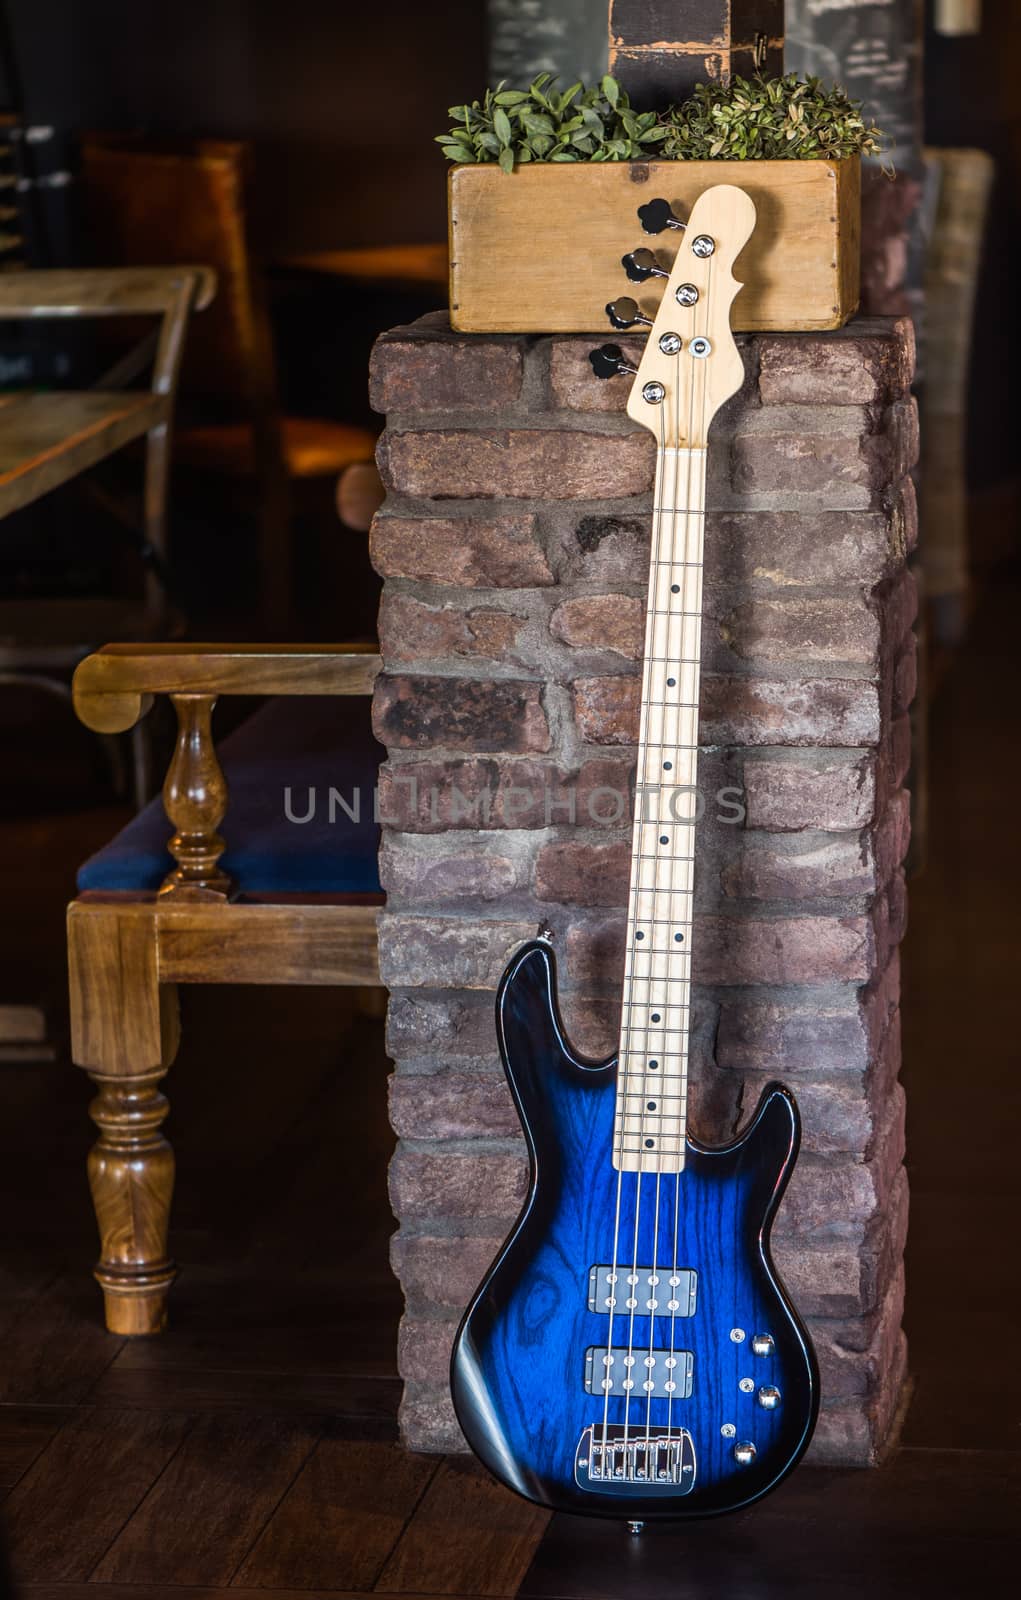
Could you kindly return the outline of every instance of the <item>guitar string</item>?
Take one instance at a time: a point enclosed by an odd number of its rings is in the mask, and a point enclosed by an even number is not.
[[[619,1040],[617,1098],[619,1105],[619,1130],[614,1132],[617,1175],[612,1265],[608,1286],[609,1311],[606,1356],[603,1377],[604,1407],[603,1411],[601,1474],[607,1471],[608,1420],[610,1395],[613,1387],[613,1333],[620,1273],[620,1241],[626,1133],[626,1097],[620,1097],[620,1083],[622,1076],[626,1086],[635,1008],[631,1002],[634,989],[633,963],[625,981],[626,1021]],[[655,486],[650,555],[656,558],[660,553],[664,513],[665,467],[665,412],[661,412],[661,434]],[[646,659],[656,656],[657,607],[651,606],[646,620],[645,641]],[[632,926],[632,910],[637,911],[645,862],[639,859],[633,903],[629,894],[628,927]],[[643,699],[640,714],[639,749],[643,748],[647,719],[647,708]],[[638,839],[640,852],[639,813],[640,796],[636,788],[634,832]],[[635,1238],[637,1234],[641,1171],[636,1175]],[[657,566],[650,565],[649,599],[653,598],[652,585]],[[617,1121],[617,1108],[615,1104],[615,1125]]]
[[[624,1397],[623,1454],[626,1471],[630,1421],[630,1411],[634,1366],[634,1325],[638,1299],[638,1263],[648,1076],[646,1066],[642,1078],[642,1103],[638,1141],[633,1240],[633,1259],[630,1278],[627,1354],[624,1361]],[[660,448],[657,472],[656,498],[661,504],[655,539],[655,556],[661,554],[665,511],[671,508],[661,506],[667,492],[666,407],[665,401],[660,413]],[[642,791],[636,787],[634,836],[637,840],[640,858],[636,875],[633,907],[629,906],[628,930],[634,930],[640,915],[646,854],[642,849],[642,831],[645,825],[641,807]],[[651,666],[643,665],[643,699],[639,737],[639,751],[643,764],[641,775],[643,785],[647,781],[652,674]],[[655,660],[658,655],[657,638],[661,609],[653,603],[657,568],[650,566],[649,617],[646,633],[647,659]],[[630,1040],[634,1011],[628,1007],[628,1049],[624,1059],[622,1073],[625,1087],[630,1075]],[[626,1127],[625,1100],[621,1105],[621,1163]],[[679,455],[674,451],[674,492],[669,498],[675,505]],[[630,961],[629,996],[634,992],[635,974],[634,961]],[[653,894],[658,877],[659,859],[653,854]],[[666,623],[666,643],[669,648],[669,617]]]
[[[700,438],[705,454],[700,463],[702,517],[692,517],[690,510],[686,513],[684,586],[684,610],[688,610],[687,574],[694,570],[699,614],[702,609],[705,517],[708,483],[708,443],[706,425],[708,410],[708,382],[709,370],[707,357],[704,367]],[[689,984],[687,993],[688,1009],[684,1016],[685,1035],[682,1041],[684,1060],[682,1084],[686,1099],[682,1102],[685,1120],[684,1136],[686,1140],[688,1067],[690,1059],[691,962],[688,966]],[[675,1172],[673,1245],[671,1278],[677,1281],[679,1274],[678,1248],[679,1244],[680,1169]],[[694,776],[697,782],[698,709],[696,704],[693,727],[688,741],[695,746],[692,756],[695,767]],[[670,1315],[670,1362],[676,1362],[676,1304]],[[690,957],[694,910],[694,866],[693,862],[690,878],[691,898],[688,948]],[[668,1391],[666,1435],[670,1436],[673,1415],[674,1391]],[[712,257],[708,263],[706,296],[707,306],[711,299]],[[679,1300],[679,1283],[671,1283],[671,1301]],[[701,614],[696,627],[696,643],[701,647]],[[691,508],[690,476],[691,458],[689,458],[689,489],[685,505]],[[682,623],[682,654],[687,656],[689,647],[684,641]],[[698,560],[692,562],[692,533]],[[696,683],[700,683],[700,666],[695,664]],[[666,1369],[672,1376],[678,1371],[675,1364]],[[693,821],[691,856],[695,854]],[[692,644],[691,653],[694,659],[697,652]],[[693,404],[693,388],[689,399]],[[693,814],[697,817],[697,802]],[[701,696],[694,694],[696,702]]]
[[[646,1172],[645,1139],[647,1128],[647,1109],[650,1104],[649,1070],[648,1063],[650,1053],[647,1048],[643,1059],[642,1080],[643,1084],[636,1183],[636,1210],[633,1259],[631,1278],[631,1301],[627,1358],[625,1370],[632,1387],[625,1387],[624,1447],[626,1461],[630,1419],[630,1403],[633,1390],[635,1365],[634,1342],[634,1322],[638,1285],[639,1225],[642,1179]],[[696,389],[700,375],[695,367],[689,387],[689,410],[686,440],[686,467],[687,485],[684,501],[684,590],[680,609],[656,607],[657,613],[663,611],[667,617],[666,660],[671,656],[673,616],[680,615],[680,659],[688,656],[685,641],[689,612],[687,589],[690,566],[688,560],[691,525],[692,475],[695,458],[693,447],[693,426]],[[656,737],[652,739],[647,720],[642,748],[643,768],[642,785],[649,785],[650,752],[655,748],[661,762],[664,750],[670,748],[667,730],[673,723],[674,743],[679,743],[680,703],[654,702],[652,695],[652,671],[647,676],[646,705],[650,709],[655,703],[660,711],[655,728]],[[677,555],[677,518],[679,510],[680,462],[681,435],[678,399],[680,392],[680,352],[678,352],[675,371],[674,404],[673,491],[670,497],[670,560],[675,562]],[[646,1402],[646,1470],[649,1470],[652,1412],[655,1381],[653,1377],[655,1340],[655,1308],[649,1306],[649,1338],[648,1355],[644,1362],[646,1375],[643,1383],[653,1385],[643,1391]],[[675,851],[663,858],[653,851],[654,862],[652,892],[654,905],[659,902],[664,892],[661,868],[665,863],[669,879],[666,891],[669,914],[668,921],[672,920],[676,895]],[[659,1279],[658,1262],[659,1232],[663,1163],[663,1145],[661,1137],[656,1144],[654,1202],[653,1244],[650,1272],[650,1278]],[[650,1005],[649,990],[656,981],[655,967],[657,952],[650,950],[653,959],[650,963],[651,972],[643,978],[646,1008]],[[661,438],[665,480],[666,409],[665,405],[661,417]],[[639,888],[636,920],[641,922],[641,900],[642,888],[640,867],[638,879]],[[703,392],[702,413],[704,418],[707,395],[707,373],[703,370]],[[658,1283],[650,1283],[648,1299],[658,1300]],[[675,1195],[679,1188],[679,1169],[675,1168]],[[650,631],[650,643],[655,646],[655,623]],[[678,1161],[680,1152],[676,1147],[673,1152],[674,1162]],[[635,976],[635,963],[631,960],[632,984]],[[666,1368],[670,1382],[675,1368]],[[662,551],[658,546],[655,557],[660,558]],[[675,1129],[674,1146],[679,1145]],[[658,652],[653,652],[652,659],[658,660]],[[647,821],[640,819],[642,826],[649,826]],[[659,582],[653,567],[653,580]],[[665,961],[665,955],[659,953],[661,961]],[[671,1275],[676,1277],[676,1268]]]

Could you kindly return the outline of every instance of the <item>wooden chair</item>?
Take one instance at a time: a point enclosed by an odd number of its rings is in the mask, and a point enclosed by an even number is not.
[[[180,372],[190,315],[211,305],[216,289],[216,276],[206,265],[105,270],[27,271],[0,276],[0,320],[55,319],[146,319],[144,336],[91,390],[12,394],[0,398],[0,518],[17,511],[142,438],[145,453],[140,515],[135,520],[122,504],[104,497],[104,505],[131,527],[145,564],[143,595],[0,601],[0,684],[25,683],[67,699],[70,674],[83,657],[105,640],[166,637],[177,625],[162,582],[167,560],[167,496],[170,441]],[[143,742],[136,740],[136,793],[145,786]],[[148,391],[126,387],[151,366]]]
[[[333,480],[352,462],[372,461],[376,438],[370,430],[336,420],[280,415],[271,332],[261,280],[252,263],[245,204],[251,162],[249,149],[244,143],[215,140],[147,142],[131,136],[91,134],[82,143],[83,203],[92,250],[117,263],[203,259],[216,268],[222,288],[213,314],[206,322],[202,344],[189,351],[182,386],[193,414],[176,433],[174,462],[235,484],[249,482],[255,494],[260,537],[260,567],[268,621],[277,628],[289,620],[292,580],[289,541],[292,485]]]
[[[74,704],[85,725],[104,733],[122,732],[144,716],[156,694],[167,693],[176,709],[179,735],[160,802],[154,802],[83,867],[68,919],[72,1057],[98,1085],[90,1112],[101,1133],[87,1164],[102,1246],[96,1276],[104,1292],[107,1327],[118,1334],[155,1334],[165,1326],[168,1289],[176,1272],[166,1247],[175,1158],[160,1128],[169,1106],[159,1087],[175,1056],[179,1033],[176,986],[183,983],[325,984],[378,987],[376,924],[380,903],[374,800],[376,769],[384,753],[371,737],[367,702],[380,659],[349,646],[170,645],[105,647],[80,664],[74,680]],[[221,768],[210,727],[217,696],[233,693],[273,696],[223,744]],[[227,844],[219,831],[231,793]]]

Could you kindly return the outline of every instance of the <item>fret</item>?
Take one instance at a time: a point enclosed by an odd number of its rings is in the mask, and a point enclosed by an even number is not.
[[[631,852],[631,874],[621,1035],[619,1047],[614,1164],[622,1169],[678,1172],[684,1167],[691,976],[688,962],[694,875],[695,785],[698,733],[705,471],[705,450],[664,444],[658,454],[646,614],[646,652],[642,669],[640,746]],[[692,503],[669,505],[672,496]],[[661,881],[643,883],[646,874]]]

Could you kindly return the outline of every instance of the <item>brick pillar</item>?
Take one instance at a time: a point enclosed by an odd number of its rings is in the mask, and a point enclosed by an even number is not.
[[[634,767],[643,608],[649,546],[653,440],[623,416],[626,382],[593,382],[587,358],[593,338],[455,337],[439,314],[382,336],[373,355],[373,405],[388,418],[379,458],[389,494],[372,530],[373,561],[385,580],[375,726],[389,753],[384,775],[382,972],[390,991],[391,1117],[400,1141],[392,1164],[393,1262],[408,1299],[400,1346],[404,1439],[416,1449],[461,1447],[445,1384],[450,1341],[460,1312],[517,1213],[527,1175],[523,1144],[495,1052],[493,993],[510,953],[545,920],[555,931],[567,1023],[579,1048],[596,1056],[615,1048],[628,868],[628,819],[620,813]],[[891,1430],[906,1366],[901,1320],[906,1209],[898,1009],[907,820],[908,704],[914,688],[913,587],[904,562],[916,535],[910,468],[917,454],[910,323],[876,319],[833,334],[745,338],[746,387],[719,418],[712,436],[703,654],[700,862],[695,922],[694,1127],[708,1140],[728,1137],[770,1075],[796,1090],[806,1126],[803,1153],[774,1234],[780,1266],[815,1336],[823,1370],[823,1408],[812,1455],[821,1462],[874,1462]]]

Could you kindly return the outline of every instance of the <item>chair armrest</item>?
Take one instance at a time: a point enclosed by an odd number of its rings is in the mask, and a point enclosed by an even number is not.
[[[155,694],[219,696],[223,694],[270,695],[368,695],[381,665],[380,656],[357,645],[293,645],[167,643],[159,644],[111,644],[90,655],[78,666],[73,679],[74,707],[81,722],[98,733],[118,733],[131,728],[148,709]]]

